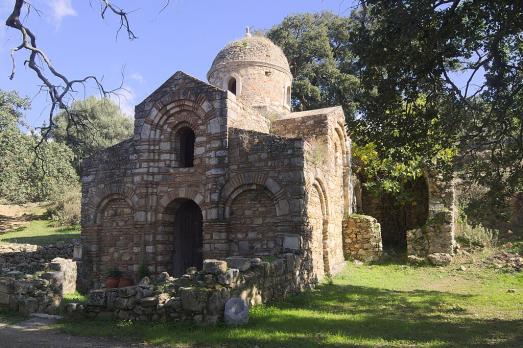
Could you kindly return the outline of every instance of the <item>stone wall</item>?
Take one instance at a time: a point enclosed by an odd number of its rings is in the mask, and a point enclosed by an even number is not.
[[[46,266],[47,270],[33,275],[23,273],[16,271],[12,271],[6,275],[0,277],[0,305],[23,314],[28,314],[36,312],[51,314],[56,314],[60,307],[63,295],[69,293],[74,293],[76,290],[76,279],[77,271],[75,262],[71,260],[59,258],[55,258]]]
[[[427,222],[420,228],[407,231],[407,251],[409,256],[422,257],[427,257],[431,260],[431,255],[449,255],[442,258],[449,260],[454,251],[455,242],[454,237],[456,215],[454,181],[450,178],[445,178],[437,173],[429,173],[427,177],[429,193],[429,210]]]
[[[0,243],[0,276],[7,275],[13,272],[16,274],[32,274],[43,271],[47,268],[49,263],[56,258],[65,258],[69,259],[73,257],[73,252],[74,246],[78,241],[67,242],[63,242],[42,246],[28,244]]]
[[[364,215],[350,214],[344,221],[343,228],[344,248],[345,258],[367,262],[379,260],[382,254],[382,250],[381,229],[380,225],[374,217]]]
[[[252,306],[264,303],[270,300],[281,299],[310,287],[314,284],[314,280],[300,256],[289,253],[268,262],[256,258],[252,259],[237,257],[228,258],[227,261],[205,260],[201,271],[191,270],[180,278],[173,278],[165,273],[159,275],[153,283],[149,278],[144,278],[138,285],[116,289],[102,289],[90,291],[87,305],[71,305],[70,312],[77,311],[91,317],[113,317],[121,319],[142,320],[189,320],[199,324],[215,324],[223,320],[225,304],[230,298],[237,297],[242,299]]]

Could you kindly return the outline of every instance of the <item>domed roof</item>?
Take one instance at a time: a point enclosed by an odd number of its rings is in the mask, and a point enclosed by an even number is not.
[[[236,62],[244,62],[263,63],[284,71],[290,73],[290,69],[288,61],[281,48],[276,45],[269,39],[261,36],[252,36],[249,34],[241,39],[232,42],[228,44],[219,52],[214,60],[209,72],[209,73],[229,63]]]

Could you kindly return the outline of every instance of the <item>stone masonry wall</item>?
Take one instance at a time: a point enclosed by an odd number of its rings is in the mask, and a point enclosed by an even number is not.
[[[19,312],[25,315],[36,312],[51,314],[56,314],[60,307],[63,295],[69,293],[74,293],[76,290],[76,283],[77,271],[76,262],[68,259],[56,258],[46,265],[47,270],[33,275],[27,274],[11,272],[4,276],[0,276],[0,307],[8,308],[13,311]]]
[[[382,254],[382,249],[381,230],[380,225],[374,217],[364,215],[350,214],[344,221],[343,229],[344,247],[344,251],[346,258],[367,262],[379,260]]]
[[[446,259],[450,260],[450,256],[454,254],[455,239],[454,241],[455,205],[454,198],[455,200],[454,184],[453,180],[444,178],[437,173],[431,173],[427,175],[428,179],[429,197],[429,213],[427,221],[423,227],[416,229],[407,231],[407,251],[409,256],[424,257],[430,257],[434,254],[444,254]]]
[[[341,108],[328,108],[324,109],[287,114],[286,118],[278,120],[272,123],[271,131],[281,136],[302,138],[306,141],[304,147],[305,157],[304,169],[306,192],[305,204],[307,209],[306,222],[307,230],[304,236],[304,247],[312,256],[315,271],[320,279],[326,274],[336,274],[344,264],[342,230],[342,224],[343,216],[350,211],[350,203],[351,197],[349,181],[350,175],[349,159],[350,155],[350,141],[346,134],[343,112]]]
[[[191,270],[180,278],[173,278],[166,274],[160,274],[153,283],[149,278],[145,278],[136,286],[114,289],[102,289],[90,291],[87,305],[74,305],[69,308],[71,312],[78,312],[91,317],[114,317],[127,320],[188,320],[200,324],[215,324],[223,320],[225,303],[232,297],[239,297],[252,306],[276,299],[282,299],[290,295],[311,287],[314,283],[313,277],[304,267],[304,262],[300,256],[288,253],[268,263],[256,258],[252,259],[237,257],[228,258],[227,261],[213,260],[205,260],[202,271]]]

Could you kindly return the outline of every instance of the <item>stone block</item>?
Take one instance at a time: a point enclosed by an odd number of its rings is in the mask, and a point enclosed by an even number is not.
[[[251,266],[251,261],[249,258],[232,256],[234,257],[230,257],[226,258],[226,260],[228,268],[233,268],[243,272],[243,271],[247,271]]]
[[[207,273],[216,274],[224,274],[227,270],[227,262],[222,260],[210,259],[208,259],[203,261],[203,271]]]
[[[428,261],[433,265],[438,266],[444,266],[450,264],[452,260],[452,256],[450,254],[444,253],[432,253],[427,256]]]
[[[207,302],[208,290],[204,289],[192,287],[181,287],[179,289],[180,297],[183,309],[187,311],[196,312],[201,312],[206,306]]]
[[[231,326],[244,325],[248,323],[249,317],[249,308],[247,303],[242,299],[237,297],[233,297],[228,300],[225,305],[224,312],[224,319],[226,324]]]
[[[301,246],[301,236],[296,234],[285,234],[283,237],[283,248],[288,250],[292,250],[295,251],[300,250]]]
[[[102,307],[106,305],[106,292],[103,290],[93,290],[89,292],[88,297],[88,305],[93,306],[98,306]]]

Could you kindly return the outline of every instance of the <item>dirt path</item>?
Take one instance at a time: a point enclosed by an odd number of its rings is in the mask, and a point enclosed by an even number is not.
[[[150,347],[149,345],[140,343],[119,342],[115,340],[102,338],[95,338],[74,336],[49,328],[50,324],[54,323],[57,319],[41,318],[34,317],[30,319],[14,325],[10,325],[0,322],[0,347],[19,348],[101,348],[109,347],[114,348],[143,347]]]

